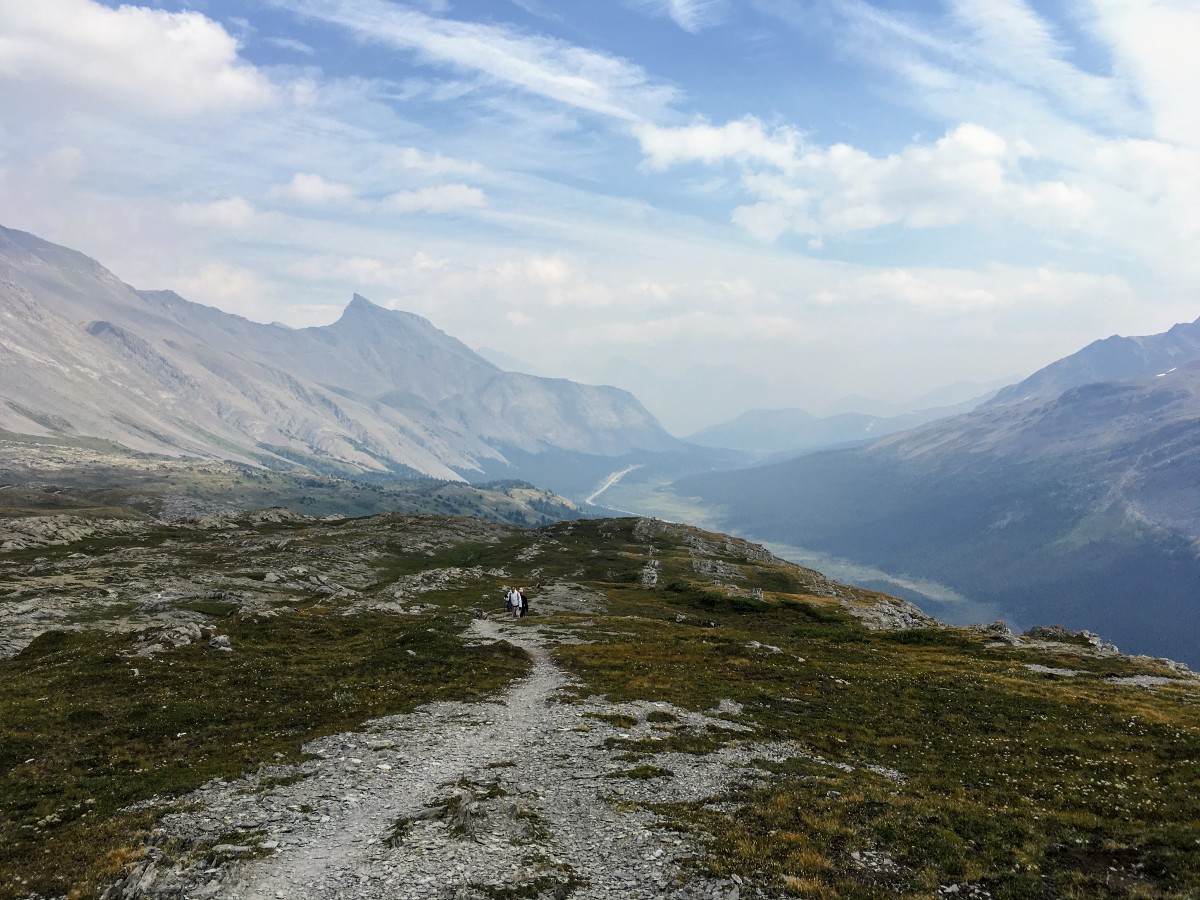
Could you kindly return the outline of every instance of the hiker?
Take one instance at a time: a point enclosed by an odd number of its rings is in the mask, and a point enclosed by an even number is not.
[[[510,593],[508,598],[513,617],[520,618],[523,614],[524,605],[522,596],[520,592],[517,588],[513,588]]]
[[[512,604],[512,589],[506,586],[503,590],[505,600],[504,601],[504,610],[511,613],[513,609]]]
[[[523,618],[526,614],[528,610],[528,600],[524,590],[518,587],[517,591],[520,597],[521,604],[519,616]]]

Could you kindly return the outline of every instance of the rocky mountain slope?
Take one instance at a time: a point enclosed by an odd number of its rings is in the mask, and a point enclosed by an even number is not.
[[[20,549],[81,539],[86,521],[97,516],[168,522],[270,507],[308,516],[358,516],[389,512],[465,515],[511,525],[532,526],[585,517],[585,512],[572,501],[522,481],[501,481],[478,485],[427,479],[347,479],[334,476],[266,470],[246,465],[96,451],[0,440],[0,548]]]
[[[933,578],[1021,623],[1054,622],[1101,631],[1123,645],[1200,664],[1200,603],[1194,586],[1200,582],[1200,362],[1192,362],[1157,378],[1074,387],[1055,397],[994,404],[856,449],[821,453],[772,467],[683,479],[677,489],[728,509],[726,524],[744,533],[826,551],[892,571]],[[937,614],[954,617],[953,605],[941,605]]]
[[[471,519],[392,515],[322,520],[269,510],[176,521],[91,516],[85,531],[28,549],[0,549],[0,630],[25,636],[0,657],[0,899],[51,897],[519,898],[736,897],[1192,897],[1200,887],[1194,760],[1200,756],[1200,682],[1190,673],[1058,630],[1017,637],[1001,627],[946,629],[902,601],[835,583],[739,539],[645,519],[567,521],[532,530]],[[502,588],[522,584],[533,602],[528,618],[504,617]]]
[[[416,315],[379,308],[357,295],[334,325],[297,330],[258,323],[189,302],[169,291],[135,291],[88,257],[21,232],[0,228],[0,431],[81,440],[100,439],[138,451],[345,472],[414,472],[445,479],[522,476],[538,460],[568,453],[604,459],[634,452],[676,451],[680,446],[631,395],[618,389],[505,373]]]
[[[1192,323],[1182,323],[1161,334],[1129,337],[1115,335],[1094,342],[1076,353],[1054,362],[1019,382],[1000,390],[991,402],[998,405],[1035,398],[1051,399],[1071,388],[1093,383],[1134,380],[1163,374],[1200,357],[1200,319]]]

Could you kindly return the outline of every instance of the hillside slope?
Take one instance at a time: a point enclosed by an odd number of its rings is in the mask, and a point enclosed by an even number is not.
[[[38,548],[0,551],[0,628],[31,641],[0,655],[0,898],[188,896],[322,898],[514,897],[835,898],[1021,897],[1186,898],[1200,892],[1200,796],[1193,790],[1200,749],[1200,683],[1194,675],[1063,632],[1019,638],[1000,628],[944,629],[900,601],[838,584],[735,538],[644,519],[570,521],[532,530],[462,518],[387,515],[327,521],[266,511],[169,524],[142,519],[91,519],[89,533]],[[533,611],[520,621],[502,615],[501,589],[525,585]]]
[[[439,478],[516,477],[537,458],[566,454],[614,457],[629,453],[677,450],[680,446],[630,394],[616,389],[505,373],[416,315],[383,309],[356,295],[334,325],[296,330],[257,323],[190,302],[169,291],[135,291],[88,257],[20,232],[0,230],[0,431],[74,439],[102,439],[133,450],[346,472],[415,472]]]
[[[1072,388],[1093,383],[1143,379],[1168,372],[1200,357],[1200,320],[1190,323],[1179,323],[1162,334],[1128,337],[1116,335],[1096,341],[1077,352],[1052,363],[1019,382],[1000,390],[990,402],[997,405],[1037,398],[1050,399]]]
[[[1200,664],[1200,559],[1200,362],[1160,377],[1072,388],[1054,399],[992,405],[857,449],[819,453],[786,463],[733,473],[695,476],[677,482],[677,490],[725,508],[724,524],[743,533],[821,550],[892,571],[933,578],[999,610],[1016,623],[1051,622],[1095,630],[1131,649]],[[940,615],[954,617],[953,605],[934,607]]]

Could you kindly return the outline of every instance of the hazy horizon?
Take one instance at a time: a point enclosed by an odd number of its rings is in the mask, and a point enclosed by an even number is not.
[[[161,0],[141,6],[96,0],[0,1],[0,206],[5,224],[85,252],[140,289],[163,288],[254,320],[300,326],[332,322],[355,291],[384,306],[416,312],[472,347],[489,346],[559,377],[629,388],[673,431],[682,434],[756,408],[825,409],[850,394],[899,405],[948,384],[1020,377],[1109,334],[1153,334],[1200,316],[1200,260],[1191,249],[1200,230],[1200,127],[1190,89],[1200,82],[1200,8],[1181,0],[1089,1],[1066,8],[1046,0],[947,0],[941,3],[852,0],[630,0],[565,6],[538,0]]]

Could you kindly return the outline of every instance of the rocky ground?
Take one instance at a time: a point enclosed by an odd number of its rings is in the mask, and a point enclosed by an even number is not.
[[[738,816],[734,801],[789,770],[796,784],[820,785],[815,802],[852,803],[863,785],[889,799],[924,778],[829,737],[798,726],[827,696],[848,695],[871,678],[893,679],[895,672],[872,668],[871,655],[901,647],[877,637],[896,630],[915,632],[914,660],[928,661],[923,647],[977,646],[988,657],[1045,650],[1045,656],[1014,658],[1013,667],[1038,679],[1136,695],[1166,688],[1194,704],[1197,678],[1180,666],[1137,667],[1096,636],[1049,629],[1013,636],[1001,623],[950,636],[911,604],[832,582],[818,573],[782,562],[754,544],[656,521],[566,523],[538,532],[472,519],[386,515],[354,520],[267,511],[190,517],[172,524],[70,515],[11,518],[0,529],[0,659],[11,658],[46,630],[132,632],[119,658],[133,680],[149,677],[149,660],[165,666],[184,647],[236,661],[241,651],[225,623],[235,619],[272,626],[307,614],[409,621],[417,632],[449,619],[468,645],[514,645],[532,660],[529,674],[480,702],[432,702],[306,742],[301,756],[283,757],[180,795],[147,797],[132,809],[151,813],[156,824],[102,896],[248,900],[428,898],[731,898],[805,895],[795,876],[713,875],[713,834],[680,817],[682,809]],[[563,652],[631,640],[630,674],[657,650],[634,635],[660,634],[701,658],[720,659],[774,691],[770,698],[723,680],[715,697],[690,706],[601,696],[562,666]],[[843,882],[880,888],[913,881],[917,867],[867,839],[826,853]],[[985,881],[961,881],[948,874],[927,887],[938,896],[995,897]],[[518,621],[500,609],[504,585],[529,586],[534,614]],[[828,629],[835,643],[797,643],[798,624]],[[1012,670],[978,656],[965,665],[995,670],[1008,685]],[[772,631],[742,630],[759,613]],[[825,727],[854,728],[854,711],[836,723]],[[806,660],[810,651],[827,656],[823,669]],[[664,684],[682,673],[662,670]]]
[[[803,752],[784,744],[736,743],[708,756],[660,755],[652,771],[639,772],[604,746],[608,737],[655,734],[648,713],[669,713],[691,730],[740,731],[735,704],[700,715],[658,704],[610,704],[600,697],[571,698],[569,680],[547,655],[545,631],[531,620],[497,619],[476,622],[471,638],[481,641],[507,640],[526,650],[535,662],[532,674],[493,702],[480,704],[436,703],[411,714],[372,721],[362,732],[338,734],[306,746],[313,758],[297,767],[274,767],[248,779],[211,784],[181,801],[185,811],[166,815],[155,840],[161,847],[210,847],[186,867],[158,853],[107,895],[111,897],[171,896],[249,898],[474,898],[506,896],[597,898],[763,896],[748,885],[705,878],[687,865],[699,852],[693,841],[646,810],[643,804],[719,797],[734,781],[765,777],[755,762]],[[232,833],[243,835],[244,844],[213,843]],[[611,722],[623,715],[637,723],[622,729]]]

